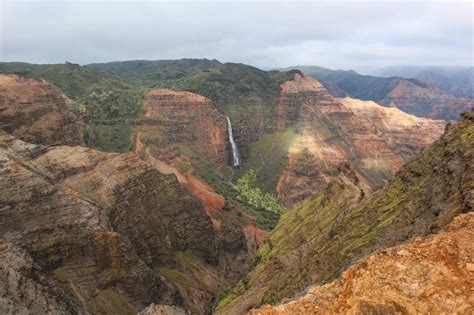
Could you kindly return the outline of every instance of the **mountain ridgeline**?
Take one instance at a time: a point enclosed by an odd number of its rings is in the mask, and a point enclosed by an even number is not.
[[[352,70],[332,70],[315,66],[300,66],[293,69],[298,69],[304,73],[317,79],[336,97],[342,97],[349,96],[353,98],[365,100],[372,100],[389,107],[396,107],[408,113],[421,117],[450,120],[458,120],[460,113],[474,107],[473,96],[472,92],[474,79],[472,68],[463,69],[456,72],[433,68],[436,74],[432,72],[421,72],[416,75],[408,71],[386,71],[385,74],[409,74],[406,78],[401,76],[388,76],[380,77],[369,75],[361,75]],[[447,73],[452,80],[442,77],[442,73]]]
[[[472,211],[473,159],[473,111],[464,113],[460,122],[446,122],[473,104],[415,79],[363,77],[354,72],[318,69],[321,81],[302,73],[309,70],[265,71],[247,65],[204,59],[155,61],[128,61],[82,66],[74,64],[37,65],[22,63],[0,63],[0,188],[0,313],[58,313],[127,314],[132,313],[211,314],[242,314],[265,303],[276,303],[301,293],[308,287],[336,279],[346,268],[365,255],[412,238],[438,232],[458,214]],[[373,92],[359,97],[354,95],[370,87]]]

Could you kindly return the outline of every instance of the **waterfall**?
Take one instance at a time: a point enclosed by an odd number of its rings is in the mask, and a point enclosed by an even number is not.
[[[231,122],[229,118],[230,117],[226,117],[228,126],[228,131],[229,141],[231,145],[232,151],[232,155],[233,159],[232,164],[233,162],[233,166],[238,166],[240,163],[240,159],[236,144],[233,137],[233,134]]]

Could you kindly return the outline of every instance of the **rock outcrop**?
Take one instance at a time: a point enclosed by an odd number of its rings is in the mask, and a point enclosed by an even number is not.
[[[387,108],[370,101],[361,101],[349,98],[336,99],[316,80],[307,76],[295,75],[295,79],[282,83],[280,97],[277,106],[276,130],[281,131],[287,128],[297,128],[297,135],[289,147],[287,165],[280,177],[276,189],[281,201],[289,207],[307,197],[324,189],[329,182],[338,174],[341,167],[347,163],[355,171],[355,175],[366,192],[381,188],[416,151],[437,139],[444,130],[445,122],[411,116],[397,109]]]
[[[213,103],[208,99],[200,95],[188,92],[162,89],[156,89],[148,92],[144,102],[145,118],[162,120],[162,124],[149,126],[145,125],[139,128],[140,137],[139,141],[145,146],[149,147],[153,156],[165,160],[169,155],[170,148],[180,144],[186,145],[209,158],[217,163],[228,164],[230,156],[228,145],[227,125],[225,117],[219,113]]]
[[[217,264],[217,242],[212,224],[199,201],[189,195],[173,177],[163,175],[132,154],[110,154],[83,147],[45,147],[27,144],[2,132],[0,141],[1,171],[1,212],[0,234],[7,241],[15,244],[28,252],[42,272],[54,279],[55,287],[63,290],[65,295],[86,311],[111,313],[140,310],[150,303],[177,304],[203,314],[206,304],[197,297],[195,301],[184,299],[172,281],[163,276],[167,270],[179,269],[177,252],[210,266]],[[200,298],[212,299],[213,294],[204,290]]]
[[[243,314],[253,307],[266,303],[278,303],[284,298],[293,297],[311,285],[324,283],[335,278],[346,268],[360,258],[376,250],[401,243],[414,236],[422,236],[437,232],[449,223],[458,214],[472,211],[474,207],[474,199],[472,188],[474,180],[474,111],[464,114],[460,122],[449,126],[441,138],[420,152],[398,171],[397,175],[389,181],[384,188],[365,199],[364,194],[354,170],[348,164],[323,192],[307,199],[302,203],[283,214],[277,226],[257,254],[258,263],[252,272],[244,279],[220,302],[217,312],[224,314]]]
[[[346,270],[341,277],[325,285],[311,287],[303,297],[277,306],[268,305],[260,309],[253,309],[248,313],[252,315],[301,314],[371,314],[375,313],[400,314],[469,314],[474,312],[474,298],[472,293],[474,281],[474,213],[459,215],[442,231],[432,236],[414,239],[402,245],[378,251],[362,259]]]
[[[77,117],[72,111],[71,101],[65,96],[54,86],[48,82],[22,78],[14,75],[0,75],[0,128],[17,137],[25,141],[38,144],[53,145],[79,145],[83,144],[82,135],[82,128]]]
[[[379,102],[385,106],[398,108],[403,111],[421,117],[427,117],[435,119],[458,120],[460,113],[474,107],[474,102],[472,99],[456,97],[431,85],[422,82],[417,80],[412,80],[396,78],[392,81],[393,89]]]

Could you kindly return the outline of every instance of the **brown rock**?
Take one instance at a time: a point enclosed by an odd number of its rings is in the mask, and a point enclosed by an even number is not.
[[[280,314],[366,314],[370,313],[409,314],[469,314],[474,312],[474,302],[470,289],[474,281],[474,276],[468,268],[466,262],[471,265],[474,260],[474,213],[459,215],[444,231],[432,236],[415,239],[403,245],[377,252],[359,261],[345,271],[339,279],[325,285],[313,287],[302,297],[278,306],[266,306],[260,309],[253,309],[248,313],[253,315]],[[405,254],[400,256],[400,251]]]
[[[45,81],[38,81],[31,79],[20,78],[14,75],[0,75],[0,128],[17,137],[25,141],[38,144],[53,145],[83,145],[82,128],[77,117],[72,113],[72,101],[62,94],[55,86]]]
[[[100,313],[118,313],[135,312],[154,302],[181,305],[196,313],[204,313],[215,293],[204,287],[192,284],[196,297],[192,299],[183,296],[171,279],[165,278],[169,269],[179,271],[177,252],[185,252],[188,258],[213,271],[216,262],[216,239],[212,223],[198,200],[190,196],[173,177],[161,174],[133,154],[118,154],[106,153],[83,147],[44,147],[25,143],[2,132],[0,136],[0,235],[21,247],[32,256],[40,271],[51,279],[46,285],[47,292],[64,292],[53,296],[60,301],[63,296],[84,311]],[[15,300],[15,296],[21,294],[14,290],[0,304],[9,309],[20,308],[23,302]]]
[[[140,141],[151,149],[153,155],[162,159],[169,153],[169,148],[174,145],[179,144],[185,144],[218,163],[227,164],[229,158],[228,145],[227,124],[224,116],[219,113],[212,102],[208,99],[200,95],[183,91],[176,91],[161,89],[150,90],[146,96],[144,103],[144,107],[146,111],[145,118],[158,119],[167,122],[157,126],[143,126],[139,128],[140,136]]]
[[[320,83],[312,78],[296,74],[294,79],[282,84],[277,109],[276,129],[280,131],[292,126],[297,126],[299,134],[289,149],[287,166],[281,175],[276,188],[280,200],[287,206],[291,206],[309,196],[323,190],[326,186],[340,171],[341,165],[349,165],[362,188],[367,192],[380,188],[419,149],[433,142],[442,134],[446,122],[416,117],[395,109],[383,107],[373,102],[356,100],[349,98],[337,99],[330,95]]]

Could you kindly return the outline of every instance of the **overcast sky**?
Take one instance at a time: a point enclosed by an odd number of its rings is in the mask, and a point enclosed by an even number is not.
[[[217,59],[224,62],[240,62],[264,68],[298,65],[318,65],[333,68],[358,68],[394,65],[473,65],[473,2],[418,2],[398,1],[389,3],[352,1],[326,2],[269,1],[265,2],[234,1],[212,2],[200,1],[196,2],[134,1],[130,0],[114,1],[40,1],[0,0],[0,61],[21,61],[39,63],[60,63],[69,61],[82,64],[120,60],[141,59],[173,59],[187,57]]]

